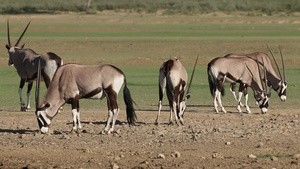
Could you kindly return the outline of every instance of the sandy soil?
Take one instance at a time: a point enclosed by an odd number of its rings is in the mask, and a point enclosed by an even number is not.
[[[161,123],[157,126],[153,124],[157,111],[137,111],[138,121],[137,126],[129,127],[125,121],[125,111],[121,110],[114,134],[106,135],[99,134],[104,127],[107,113],[103,110],[81,110],[83,129],[81,134],[68,134],[72,127],[71,114],[67,107],[53,119],[50,134],[39,134],[34,111],[24,112],[14,112],[0,111],[0,168],[129,168],[247,168],[300,168],[300,156],[299,109],[281,110],[273,110],[267,114],[240,114],[236,113],[218,114],[212,112],[212,107],[205,108],[199,107],[189,107],[185,115],[185,125],[168,125],[169,114],[166,107],[161,116]],[[259,112],[259,109],[252,108],[252,112]],[[262,159],[262,155],[268,155]]]

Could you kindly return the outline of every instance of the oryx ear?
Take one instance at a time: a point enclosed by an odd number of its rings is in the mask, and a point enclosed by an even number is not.
[[[5,47],[9,50],[10,50],[10,47],[7,43]]]
[[[25,43],[19,48],[23,49],[25,45]]]

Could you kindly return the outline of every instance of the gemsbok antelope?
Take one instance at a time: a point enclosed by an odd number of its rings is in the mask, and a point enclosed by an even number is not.
[[[106,125],[102,133],[106,133],[110,134],[114,131],[115,123],[120,110],[117,103],[117,95],[124,83],[123,95],[126,106],[127,120],[129,125],[133,125],[137,119],[133,105],[133,101],[126,83],[126,78],[124,73],[116,67],[112,65],[107,65],[87,66],[75,64],[67,64],[58,68],[43,99],[41,105],[39,105],[39,76],[37,80],[36,95],[36,115],[40,130],[43,133],[47,133],[52,120],[58,112],[59,108],[66,103],[71,103],[73,119],[73,132],[80,132],[82,127],[80,122],[79,99],[85,98],[88,99],[100,99],[107,98],[108,116]],[[111,121],[112,123],[110,128]]]
[[[8,65],[16,68],[17,72],[21,79],[18,92],[19,92],[21,112],[30,109],[30,93],[32,88],[33,82],[36,78],[37,74],[37,66],[39,58],[41,59],[41,74],[46,85],[48,87],[58,67],[62,65],[64,61],[60,57],[55,54],[51,52],[44,54],[38,54],[31,49],[24,49],[24,44],[20,47],[18,47],[19,44],[28,27],[30,23],[29,22],[21,35],[15,45],[11,45],[9,29],[9,21],[7,21],[8,43],[6,45],[9,55]],[[27,103],[25,106],[22,96],[22,90],[26,82],[28,83],[27,98]]]
[[[170,111],[170,115],[169,124],[173,124],[172,116],[172,112],[174,112],[175,120],[176,124],[178,124],[178,118],[182,126],[184,123],[183,116],[186,109],[186,103],[188,99],[189,99],[191,95],[190,93],[190,89],[195,69],[197,62],[198,58],[197,56],[193,70],[190,81],[187,91],[186,95],[185,92],[188,76],[186,70],[178,59],[174,60],[171,59],[165,62],[164,62],[159,71],[159,100],[158,109],[159,109],[155,123],[156,125],[159,124],[159,117],[161,112],[163,95],[166,88],[166,91],[169,103]]]
[[[271,50],[267,44],[267,46],[272,56],[278,71],[278,74],[277,72],[274,68],[272,64],[272,62],[267,54],[262,52],[257,52],[250,54],[243,55],[231,54],[224,56],[225,57],[235,57],[240,58],[238,57],[243,57],[251,59],[256,59],[260,62],[263,62],[265,66],[266,70],[267,78],[267,85],[274,89],[275,90],[282,101],[286,101],[286,94],[287,84],[285,70],[283,59],[283,56],[280,47],[279,48],[280,51],[283,70],[283,76],[282,78],[281,72],[279,68],[275,58],[272,51]],[[230,87],[230,91],[231,91],[235,99],[238,103],[239,104],[238,108],[237,108],[240,113],[241,111],[240,106],[242,106],[241,101],[241,97],[243,93],[245,97],[245,103],[246,109],[248,113],[251,113],[250,109],[248,105],[248,99],[247,86],[241,83],[240,83],[238,99],[235,94],[235,87],[236,83],[231,83]],[[265,79],[264,75],[262,79]]]
[[[264,75],[261,75],[261,70],[265,71],[265,67],[263,63],[256,60],[243,57],[238,58],[232,57],[218,57],[209,62],[207,69],[208,79],[210,87],[210,91],[214,99],[214,107],[216,112],[218,113],[218,102],[220,106],[222,111],[222,112],[226,113],[226,111],[222,104],[221,98],[221,94],[224,95],[224,90],[223,85],[225,82],[230,83],[241,83],[252,88],[254,93],[254,97],[258,104],[261,109],[262,113],[266,113],[268,107],[269,93],[267,92],[267,88],[264,84],[262,79]],[[258,68],[262,66],[264,68]],[[267,75],[264,73],[265,77]]]

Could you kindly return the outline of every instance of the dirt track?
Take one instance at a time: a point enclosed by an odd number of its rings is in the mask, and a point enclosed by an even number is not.
[[[45,135],[38,133],[38,126],[33,111],[25,112],[9,112],[1,111],[0,116],[0,146],[1,150],[0,161],[0,168],[102,168],[230,168],[300,168],[300,159],[296,154],[300,154],[300,136],[299,132],[300,122],[298,113],[300,109],[284,110],[273,110],[267,114],[240,114],[236,113],[216,114],[212,112],[212,108],[189,107],[185,115],[185,126],[167,125],[169,113],[165,110],[161,116],[161,123],[158,127],[153,124],[157,111],[137,111],[139,122],[137,126],[129,127],[125,121],[125,112],[121,110],[116,127],[116,133],[109,135],[103,135],[99,134],[104,127],[107,113],[103,110],[82,110],[81,117],[84,131],[79,135],[71,135],[67,133],[72,129],[71,114],[66,106],[64,111],[54,118],[51,128],[51,134]],[[263,155],[275,155],[278,157],[253,158],[247,157],[252,154],[256,156]],[[259,112],[257,108],[252,108],[252,112]]]

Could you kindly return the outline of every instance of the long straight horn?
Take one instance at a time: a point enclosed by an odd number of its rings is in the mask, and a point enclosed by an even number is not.
[[[21,41],[21,40],[27,29],[31,22],[30,20],[22,34],[16,43],[15,46],[18,46],[20,41]]]
[[[286,81],[286,76],[285,67],[283,59],[283,56],[280,45],[279,44],[280,55],[281,53],[281,58],[283,69],[283,80]]]
[[[190,90],[192,82],[194,75],[195,70],[199,56],[200,55],[198,55],[196,60],[194,66],[191,77],[187,91],[186,96],[187,99],[191,98],[190,97]]]
[[[36,86],[35,97],[36,107],[36,111],[39,107],[39,99],[40,85],[41,68],[40,63],[40,57],[38,57],[38,68],[37,73]]]
[[[272,51],[271,50],[267,44],[267,46],[272,56],[277,68],[279,74],[281,79],[282,79],[282,76],[278,65],[276,61]]]
[[[11,46],[10,36],[9,25],[9,20],[7,20],[7,30],[8,40],[8,44],[10,48]]]
[[[263,68],[264,72],[265,84],[265,90],[268,95],[268,91],[267,88],[268,90],[267,83],[267,78],[266,67],[265,67],[263,59],[262,60]]]
[[[258,58],[256,58],[256,62],[258,67],[257,66],[258,70],[261,83],[261,85],[264,89],[262,90],[266,90],[263,83],[263,80],[260,70]],[[263,64],[263,69],[265,72],[264,66]],[[266,81],[266,76],[265,79]]]

